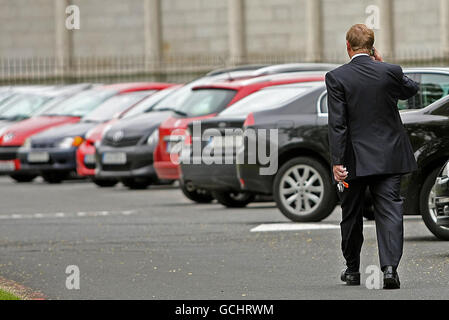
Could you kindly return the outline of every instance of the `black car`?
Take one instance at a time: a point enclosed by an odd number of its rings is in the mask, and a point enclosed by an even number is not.
[[[273,109],[265,110],[266,105],[261,104],[261,111],[256,110],[245,117],[244,106],[235,112],[242,112],[242,117],[229,118],[232,109],[223,114],[215,119],[202,122],[202,130],[213,127],[222,130],[234,128],[278,129],[278,172],[273,175],[260,175],[261,164],[237,164],[236,174],[232,172],[236,165],[224,165],[215,167],[214,177],[206,165],[181,164],[182,178],[196,186],[214,190],[218,200],[224,204],[234,206],[240,201],[244,204],[246,200],[242,193],[251,199],[251,194],[273,194],[279,208],[286,216],[295,221],[320,221],[331,213],[337,202],[335,187],[331,183],[327,130],[327,99],[324,85],[321,87]],[[405,209],[406,214],[429,214],[429,210],[423,210],[428,204],[430,188],[434,183],[436,176],[448,157],[449,132],[448,115],[449,98],[446,97],[421,110],[403,110],[401,114],[415,151],[420,170],[403,178],[403,194],[406,198]],[[400,109],[409,104],[418,107],[417,103],[431,102],[448,94],[449,82],[446,78],[446,84],[442,83],[437,91],[435,84],[421,83],[421,92],[410,101],[400,103]],[[248,153],[248,145],[257,146],[257,138],[246,137],[244,146],[238,151],[244,154],[243,159],[256,158]],[[296,202],[297,190],[308,201]],[[298,184],[306,178],[306,186]]]
[[[119,94],[107,100],[86,116],[78,123],[61,126],[49,129],[33,136],[27,141],[27,145],[19,149],[18,155],[21,165],[21,169],[28,172],[38,172],[48,183],[60,183],[72,173],[76,172],[76,152],[78,148],[84,140],[87,132],[100,124],[112,119],[114,115],[129,108],[154,92],[145,90]],[[30,156],[35,154],[39,155],[45,155],[45,157],[31,160]]]
[[[335,188],[332,184],[328,150],[327,124],[325,92],[318,91],[309,95],[313,99],[317,99],[317,108],[313,118],[290,114],[291,120],[290,126],[279,128],[279,149],[278,159],[279,171],[274,175],[263,176],[259,174],[260,165],[238,164],[237,169],[238,177],[243,191],[272,194],[280,210],[289,218],[294,221],[318,221],[323,219],[331,213],[337,201]],[[400,113],[406,130],[410,137],[417,161],[419,166],[419,170],[403,177],[401,192],[405,199],[404,206],[405,214],[412,215],[417,215],[421,213],[425,221],[431,213],[429,206],[430,191],[439,172],[449,156],[449,97],[446,97],[421,110],[408,110]],[[275,128],[286,118],[279,115],[277,110],[257,112],[253,114],[254,121],[250,128]],[[248,140],[245,147],[258,142]]]

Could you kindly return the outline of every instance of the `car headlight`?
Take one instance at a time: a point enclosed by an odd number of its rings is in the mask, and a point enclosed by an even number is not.
[[[84,139],[82,137],[78,136],[74,137],[68,137],[63,139],[58,145],[59,148],[64,149],[68,149],[72,147],[79,147],[84,141]]]
[[[22,148],[26,149],[30,149],[32,144],[31,142],[31,138],[27,138],[24,143],[22,147]]]
[[[147,144],[150,145],[156,145],[158,143],[159,139],[159,130],[157,129],[155,130],[154,130],[152,134],[151,134],[147,140]]]

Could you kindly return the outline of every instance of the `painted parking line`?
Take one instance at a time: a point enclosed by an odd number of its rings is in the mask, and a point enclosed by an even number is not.
[[[103,211],[81,212],[67,212],[45,213],[21,214],[16,214],[0,215],[0,220],[7,220],[28,219],[39,219],[60,218],[58,219],[65,218],[88,217],[94,217],[117,216],[128,216],[135,213],[135,211],[129,210],[123,211]]]
[[[293,231],[299,231],[320,230],[325,230],[340,229],[339,225],[332,224],[312,223],[273,223],[271,224],[262,224],[250,230],[250,232],[270,232]],[[364,227],[374,227],[373,225],[369,225],[365,224]]]

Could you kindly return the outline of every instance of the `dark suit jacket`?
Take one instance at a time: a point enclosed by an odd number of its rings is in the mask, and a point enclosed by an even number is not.
[[[326,83],[328,94],[329,134],[331,161],[333,165],[344,165],[349,171],[348,180],[358,177],[385,174],[403,174],[416,170],[417,166],[409,139],[400,117],[397,105],[399,99],[405,100],[410,98],[418,92],[418,84],[404,75],[400,66],[374,61],[367,55],[356,57],[350,62],[326,74]]]

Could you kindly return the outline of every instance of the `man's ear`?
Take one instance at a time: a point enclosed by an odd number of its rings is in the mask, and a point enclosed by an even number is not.
[[[352,50],[351,46],[349,42],[350,41],[346,41],[347,50],[350,51]]]

